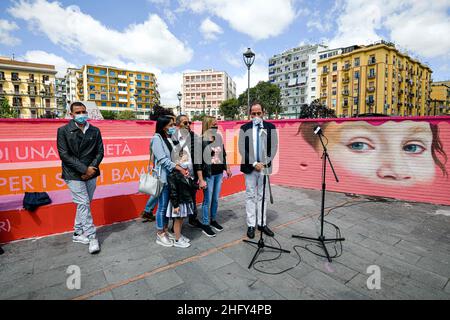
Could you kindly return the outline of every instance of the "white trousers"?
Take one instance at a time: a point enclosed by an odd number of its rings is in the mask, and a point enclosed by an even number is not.
[[[246,194],[246,205],[247,223],[248,227],[256,227],[256,221],[258,222],[258,226],[266,226],[267,199],[268,194],[267,193],[268,186],[266,180],[266,193],[264,209],[264,221],[262,225],[261,216],[262,202],[263,190],[263,183],[264,175],[257,171],[254,171],[250,174],[245,174]],[[257,214],[256,211],[256,206],[257,207]]]

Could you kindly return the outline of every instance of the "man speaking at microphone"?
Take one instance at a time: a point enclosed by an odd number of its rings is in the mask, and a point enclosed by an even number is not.
[[[262,230],[265,234],[272,237],[274,234],[269,228],[266,223],[266,216],[267,206],[264,204],[264,220],[261,215],[263,192],[263,180],[266,174],[272,173],[272,161],[276,155],[278,144],[278,136],[275,126],[269,122],[263,121],[264,113],[264,109],[260,102],[254,101],[250,107],[250,117],[252,121],[241,126],[239,134],[239,150],[241,157],[241,170],[244,174],[246,187],[246,206],[247,224],[248,228],[247,235],[252,240],[255,236],[256,221],[258,224],[258,230]]]

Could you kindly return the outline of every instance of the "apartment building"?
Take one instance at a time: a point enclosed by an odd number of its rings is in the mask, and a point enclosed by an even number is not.
[[[328,107],[334,109],[338,117],[349,117],[367,113],[403,116],[425,115],[429,107],[431,88],[431,78],[432,70],[426,65],[412,58],[396,49],[393,43],[380,41],[369,45],[353,46],[320,52],[318,64],[320,101]]]
[[[66,79],[57,77],[55,79],[55,93],[56,103],[58,115],[62,116],[63,112],[67,109],[67,96]]]
[[[85,65],[79,69],[69,69],[66,78],[68,82],[68,100],[93,101],[100,110],[107,110],[117,112],[126,110],[135,112],[137,119],[148,119],[151,111],[154,105],[159,103],[160,96],[155,75],[148,72],[127,70],[109,66],[91,65]]]
[[[203,114],[214,116],[218,116],[220,104],[225,100],[233,98],[236,98],[236,84],[226,72],[209,69],[196,72],[183,73],[182,96],[182,108],[181,112],[191,116]]]
[[[440,81],[438,82],[433,82],[431,86],[431,94],[430,107],[428,111],[427,115],[450,115],[450,81]]]
[[[6,98],[11,106],[16,110],[20,118],[41,118],[45,117],[50,118],[56,116],[57,110],[55,96],[55,76],[57,72],[54,65],[43,64],[19,61],[4,57],[0,57],[0,98]]]
[[[274,84],[278,85],[281,90],[281,103],[284,111],[279,115],[283,118],[297,118],[302,106],[302,105],[311,103],[316,97],[318,89],[317,86],[317,63],[319,55],[318,52],[327,48],[323,45],[306,45],[294,48],[273,56],[269,60],[269,81]]]

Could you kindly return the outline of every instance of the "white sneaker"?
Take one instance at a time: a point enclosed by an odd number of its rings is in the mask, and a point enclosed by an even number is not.
[[[156,243],[163,246],[168,247],[172,247],[174,245],[172,239],[171,241],[165,233],[161,234],[157,234],[157,236]]]
[[[176,239],[176,238],[175,234],[168,231],[167,230],[166,234],[169,240],[175,241]]]
[[[89,246],[89,253],[94,254],[100,252],[100,246],[97,238],[92,238],[94,239],[90,239]]]
[[[174,247],[183,248],[187,248],[191,246],[191,244],[190,243],[185,241],[183,237],[179,237],[181,238],[177,241],[174,241]]]
[[[86,245],[90,243],[89,239],[86,236],[82,235],[74,234],[73,237],[73,241],[74,243],[78,243],[85,244]]]
[[[183,235],[182,234],[180,238],[184,240],[183,241],[187,242],[188,243],[192,242],[191,241],[191,240]]]

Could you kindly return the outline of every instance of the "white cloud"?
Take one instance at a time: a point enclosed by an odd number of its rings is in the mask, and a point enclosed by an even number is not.
[[[0,20],[0,44],[6,45],[9,46],[13,46],[17,45],[21,43],[20,39],[11,35],[10,33],[15,30],[19,29],[19,28],[15,22],[11,22],[7,20],[1,19]]]
[[[142,23],[129,25],[125,30],[119,31],[106,27],[91,16],[82,12],[77,6],[62,7],[60,3],[43,0],[21,0],[14,3],[8,11],[13,17],[27,21],[34,28],[45,34],[53,43],[73,51],[78,50],[99,59],[117,59],[142,63],[162,67],[172,67],[181,65],[191,60],[194,51],[174,36],[169,30],[167,25],[158,15],[150,14],[147,20]]]
[[[362,0],[347,0],[342,13],[337,20],[338,33],[330,42],[331,47],[345,46],[355,44],[366,44],[383,38],[380,31],[385,30],[389,36],[389,40],[395,42],[399,47],[411,50],[424,57],[430,58],[450,55],[450,17],[448,13],[450,9],[450,2],[446,0],[436,0],[431,2],[418,0],[403,0],[399,1],[379,0],[373,0],[369,2]]]
[[[242,59],[242,53],[232,54],[230,52],[224,51],[226,52],[223,52],[222,56],[226,62],[232,66],[237,68],[242,67],[244,67],[244,63]]]
[[[55,65],[55,67],[58,72],[57,77],[63,77],[66,73],[67,68],[71,67],[75,67],[75,65],[65,60],[64,58],[48,52],[37,50],[27,51],[21,59],[28,62],[32,62],[46,64]]]
[[[223,33],[223,31],[221,27],[212,21],[211,22],[210,18],[206,18],[201,24],[199,29],[203,36],[205,40],[209,40],[209,41],[217,39],[217,35]]]
[[[227,21],[234,30],[248,35],[257,40],[265,39],[279,35],[294,21],[296,14],[292,4],[292,0],[232,0],[179,0],[181,8],[190,10],[196,13],[209,13]]]

